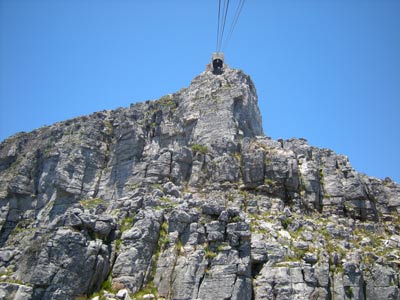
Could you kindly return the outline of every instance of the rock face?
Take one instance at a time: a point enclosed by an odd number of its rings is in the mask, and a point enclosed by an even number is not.
[[[227,68],[222,75],[214,75],[208,71],[195,78],[189,87],[155,101],[149,101],[110,111],[103,111],[11,137],[0,143],[0,299],[153,299],[234,299],[238,300],[277,299],[399,299],[400,232],[400,186],[388,179],[382,181],[359,173],[352,168],[347,158],[330,150],[311,147],[305,139],[273,140],[263,135],[255,88],[249,77],[240,71]]]

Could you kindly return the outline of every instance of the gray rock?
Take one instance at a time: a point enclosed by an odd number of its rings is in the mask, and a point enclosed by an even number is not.
[[[168,262],[167,266],[160,267],[161,260],[157,269],[155,281],[159,286],[158,290],[159,296],[175,298],[176,299],[195,299],[197,296],[199,286],[203,279],[207,264],[203,251],[197,250],[187,256],[180,256],[173,259],[167,259],[163,260],[163,263]],[[173,291],[173,295],[169,294]],[[171,287],[171,282],[172,284],[172,290]]]
[[[209,202],[205,203],[202,207],[202,213],[207,215],[211,215],[218,216],[221,214],[224,209],[224,207],[216,202],[216,201],[209,200]]]
[[[135,227],[123,232],[121,238],[124,241],[133,240],[138,239],[142,237],[142,232],[140,228],[136,227]]]
[[[399,239],[400,186],[389,179],[382,180],[366,176],[354,170],[345,156],[311,146],[304,139],[274,140],[263,135],[255,88],[249,77],[242,72],[226,67],[223,74],[215,75],[208,69],[193,80],[189,87],[155,101],[133,104],[129,107],[95,113],[13,136],[0,143],[0,280],[0,298],[70,300],[99,291],[104,281],[110,279],[114,290],[122,290],[119,294],[103,293],[107,299],[130,299],[124,289],[132,293],[155,286],[159,296],[168,299],[302,299],[399,299]]]
[[[120,252],[116,258],[112,272],[113,282],[120,284],[133,293],[139,290],[148,274],[152,257],[157,246],[158,240],[162,217],[162,214],[149,210],[143,210],[136,216],[137,220],[132,228],[130,233],[124,235],[122,241],[122,246]],[[140,238],[134,239],[139,236],[139,232],[141,233]]]
[[[229,70],[222,76],[215,77],[211,72],[204,72],[193,80],[189,88],[183,92],[183,100],[180,104],[178,110],[183,113],[183,123],[189,125],[196,123],[192,132],[193,142],[205,145],[210,145],[214,143],[219,144],[221,149],[223,145],[227,145],[237,137],[245,136],[252,137],[262,134],[261,118],[257,104],[257,98],[255,89],[249,77],[236,70]],[[211,109],[202,109],[207,106]]]
[[[6,263],[8,262],[14,257],[15,253],[13,250],[7,250],[5,249],[0,251],[0,262],[4,262]]]
[[[179,184],[189,179],[192,161],[192,153],[188,148],[184,147],[182,147],[177,151],[173,153],[172,159],[171,172],[171,176],[174,180],[175,182]]]
[[[93,231],[94,229],[94,231],[102,236],[107,237],[110,233],[112,229],[113,229],[111,224],[107,222],[101,221],[96,221],[95,224]]]
[[[229,217],[230,215],[228,211],[222,211],[219,217],[218,218],[219,221],[222,222],[227,222],[229,221]]]
[[[11,283],[4,282],[0,282],[0,299],[21,300],[28,300],[32,299],[33,294],[33,290],[32,287],[24,285]]]
[[[125,299],[127,295],[128,297],[129,295],[129,293],[127,289],[122,289],[118,291],[116,295],[117,298],[120,299]]]
[[[376,264],[372,268],[369,272],[366,272],[365,277],[366,289],[366,293],[365,297],[372,299],[376,298],[377,299],[381,298],[384,299],[398,299],[399,295],[399,283],[397,275],[399,275],[394,270],[387,266]]]
[[[260,150],[244,149],[242,155],[242,165],[243,163],[242,172],[243,180],[245,185],[249,187],[253,187],[264,184],[264,152]]]
[[[198,294],[198,298],[205,299],[224,299],[232,297],[232,292],[234,291],[234,287],[236,279],[237,265],[239,259],[237,251],[230,251],[227,253],[219,253],[215,260],[211,265],[210,269],[206,274],[200,286]]]
[[[216,157],[211,163],[210,171],[212,175],[212,180],[215,182],[237,182],[239,178],[240,167],[237,160],[233,157],[227,154],[223,154],[223,156]]]
[[[186,212],[182,210],[173,210],[168,220],[169,222],[169,229],[168,227],[169,232],[178,231],[178,233],[182,234],[191,222],[191,216]]]
[[[32,241],[30,245],[25,251],[23,255],[23,260],[19,269],[19,277],[24,281],[37,286],[45,287],[41,297],[53,297],[58,299],[58,293],[62,291],[62,295],[67,299],[99,288],[102,281],[104,281],[108,273],[110,264],[110,254],[108,249],[103,244],[101,240],[89,241],[80,233],[61,228],[49,236],[43,236]]]
[[[266,243],[263,239],[263,235],[261,234],[252,234],[251,239],[251,257],[253,262],[256,263],[263,263],[268,261],[268,253],[266,245]]]
[[[165,194],[172,196],[176,198],[180,198],[180,192],[176,186],[171,182],[165,183],[163,187]]]
[[[285,267],[264,267],[255,281],[255,299],[309,299],[314,290],[314,288],[306,284],[304,281],[301,269],[297,267],[293,268]]]

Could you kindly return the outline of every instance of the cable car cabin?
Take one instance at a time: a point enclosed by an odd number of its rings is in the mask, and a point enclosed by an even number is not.
[[[217,52],[212,54],[212,70],[213,74],[218,75],[222,74],[224,69],[224,54],[221,52]]]

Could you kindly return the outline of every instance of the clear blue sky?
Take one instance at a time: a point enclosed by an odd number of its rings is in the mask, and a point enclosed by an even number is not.
[[[257,87],[265,134],[275,138],[305,137],[312,145],[334,149],[338,153],[347,155],[356,170],[379,178],[390,177],[400,183],[400,135],[399,131],[400,93],[400,0],[247,0],[241,16],[230,43],[225,51],[226,61],[232,67],[241,69],[251,76]],[[0,0],[0,140],[20,131],[30,131],[41,126],[101,110],[126,106],[134,102],[158,98],[188,85],[193,77],[202,72],[216,46],[218,0]],[[239,0],[231,0],[232,8]]]

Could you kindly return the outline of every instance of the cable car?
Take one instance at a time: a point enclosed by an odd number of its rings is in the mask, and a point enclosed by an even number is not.
[[[213,53],[212,54],[212,70],[213,74],[218,75],[222,74],[224,70],[224,54],[221,52],[215,52]]]

